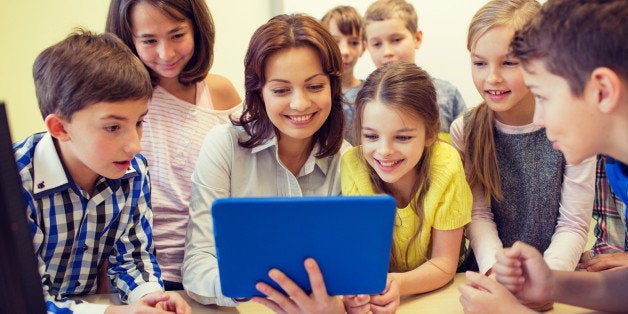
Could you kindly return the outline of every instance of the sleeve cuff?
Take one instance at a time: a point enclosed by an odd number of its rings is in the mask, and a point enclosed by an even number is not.
[[[128,303],[134,303],[145,295],[152,292],[162,292],[165,290],[158,283],[154,282],[147,282],[145,283],[140,285],[133,290],[128,294]]]
[[[204,286],[203,284],[203,291],[194,292],[189,289],[184,281],[184,288],[188,296],[197,302],[204,304],[216,304],[220,306],[235,307],[242,303],[237,301],[234,299],[226,297],[222,294],[221,286],[218,273],[218,269],[216,268],[211,270],[209,275],[205,278],[214,278]]]
[[[78,304],[77,304],[75,308],[74,313],[79,314],[104,314],[105,310],[112,305],[106,304],[100,304],[83,302]]]

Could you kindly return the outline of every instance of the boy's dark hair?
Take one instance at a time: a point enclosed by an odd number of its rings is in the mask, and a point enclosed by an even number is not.
[[[205,0],[112,0],[110,4],[109,11],[105,27],[106,31],[116,34],[130,48],[133,53],[137,55],[137,51],[134,45],[131,18],[130,14],[133,7],[137,4],[141,2],[149,3],[169,17],[180,22],[189,19],[192,25],[194,37],[194,53],[178,77],[179,82],[186,86],[193,84],[202,80],[206,77],[212,65],[214,52],[213,50],[215,41],[215,26]],[[158,85],[158,79],[151,69],[147,68],[150,74],[154,86]]]
[[[41,113],[44,119],[50,114],[56,114],[70,121],[73,113],[95,103],[102,102],[114,102],[126,100],[149,99],[153,91],[149,75],[141,61],[133,55],[126,45],[112,33],[98,34],[78,28],[65,39],[41,52],[34,62],[33,71],[36,93]]]
[[[332,103],[328,118],[320,128],[313,136],[312,145],[319,144],[319,150],[315,156],[321,158],[334,155],[339,151],[343,141],[344,119],[342,105],[341,79],[342,67],[342,60],[339,48],[331,34],[315,19],[309,16],[301,14],[283,14],[274,17],[255,31],[251,38],[245,58],[245,90],[244,111],[238,120],[232,121],[234,125],[242,126],[251,137],[247,140],[240,142],[241,147],[251,148],[262,144],[274,135],[280,136],[267,114],[262,94],[262,89],[266,82],[265,74],[266,62],[274,54],[287,49],[297,47],[310,47],[318,54],[324,73],[329,77]]]
[[[321,23],[329,30],[331,21],[334,20],[338,29],[343,35],[347,36],[358,35],[362,40],[362,18],[359,14],[354,7],[341,5],[333,8],[329,11],[321,18]]]
[[[621,77],[628,79],[628,0],[550,0],[543,5],[539,14],[528,23],[522,30],[517,32],[511,46],[514,56],[520,59],[524,67],[529,61],[537,59],[542,61],[549,72],[567,80],[572,93],[577,96],[581,96],[585,85],[594,69],[600,67],[607,67],[613,70]]]

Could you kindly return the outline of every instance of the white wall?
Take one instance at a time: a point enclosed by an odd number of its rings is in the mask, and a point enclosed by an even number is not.
[[[104,30],[105,18],[107,14],[108,2],[104,1],[67,0],[61,1],[31,0],[27,1],[0,1],[0,63],[0,99],[7,101],[9,118],[12,131],[12,138],[16,140],[34,132],[43,130],[44,126],[37,105],[32,74],[32,65],[37,55],[45,48],[62,39],[75,27],[81,25],[96,32]]]
[[[240,94],[241,98],[244,98],[244,59],[249,42],[252,35],[257,28],[268,21],[276,8],[275,0],[267,0],[263,1],[255,0],[206,0],[212,14],[216,28],[216,41],[214,51],[214,62],[210,72],[225,76],[230,79]]]

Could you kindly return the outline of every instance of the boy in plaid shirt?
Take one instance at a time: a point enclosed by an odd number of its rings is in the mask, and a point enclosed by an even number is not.
[[[48,312],[123,313],[142,311],[149,313],[163,311],[190,312],[189,305],[178,295],[163,294],[160,270],[155,258],[152,240],[152,214],[150,206],[150,184],[145,160],[139,153],[143,119],[147,112],[147,104],[152,91],[149,75],[144,66],[118,38],[110,34],[99,35],[79,30],[41,53],[34,62],[33,73],[39,106],[48,132],[37,133],[13,145],[27,207],[27,211]],[[68,297],[97,293],[97,271],[108,262],[107,274],[115,285],[125,306],[111,306],[75,301]]]

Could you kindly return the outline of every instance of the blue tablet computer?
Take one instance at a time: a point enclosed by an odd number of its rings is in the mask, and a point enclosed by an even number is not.
[[[282,291],[268,276],[268,271],[273,268],[280,269],[309,294],[311,289],[303,263],[306,258],[311,257],[317,261],[324,277],[327,291],[331,295],[377,294],[385,289],[389,262],[396,205],[393,197],[386,195],[371,196],[265,197],[226,198],[214,200],[212,211],[216,248],[222,292],[225,296],[235,298],[248,298],[262,294],[255,289],[256,282],[263,281]]]

